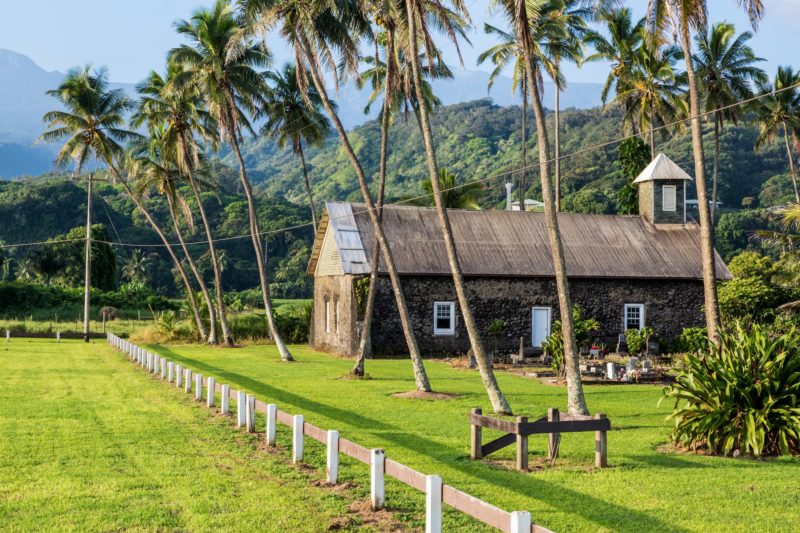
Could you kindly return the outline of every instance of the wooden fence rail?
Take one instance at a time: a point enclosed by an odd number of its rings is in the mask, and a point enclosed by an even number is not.
[[[385,477],[388,476],[426,494],[426,533],[442,533],[442,504],[445,504],[486,524],[508,533],[553,533],[546,528],[532,523],[530,512],[524,511],[507,512],[442,482],[442,477],[435,475],[425,475],[387,457],[383,449],[369,449],[344,438],[335,430],[325,430],[306,422],[302,414],[293,415],[277,408],[276,404],[263,402],[244,392],[231,389],[228,384],[219,383],[216,378],[194,373],[195,399],[202,400],[205,387],[208,408],[215,407],[214,395],[221,394],[220,409],[221,414],[229,414],[231,401],[236,400],[237,426],[255,433],[255,412],[266,415],[265,439],[270,447],[276,445],[276,429],[278,422],[292,429],[292,462],[302,462],[305,435],[327,447],[326,482],[336,484],[338,480],[340,453],[370,466],[370,495],[373,508],[380,509],[385,505]],[[109,332],[107,338],[109,344],[127,355],[130,360],[146,369],[155,376],[178,387],[185,386],[186,393],[192,393],[192,369],[147,351]]]

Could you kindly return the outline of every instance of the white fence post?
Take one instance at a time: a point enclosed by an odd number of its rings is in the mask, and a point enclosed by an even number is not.
[[[266,441],[268,446],[275,446],[276,442],[276,434],[277,412],[277,408],[276,404],[267,404],[266,437]]]
[[[207,407],[211,408],[215,406],[215,386],[216,388],[215,378],[209,377],[207,380]]]
[[[244,391],[238,391],[237,396],[237,427],[245,427],[245,411],[246,395]]]
[[[176,377],[175,381],[176,387],[180,388],[182,384],[183,374],[183,370],[182,365],[178,364],[176,366]]]
[[[203,384],[203,378],[202,374],[195,374],[195,397],[197,401],[202,401]]]
[[[437,475],[426,475],[426,518],[425,533],[442,533],[442,478]]]
[[[168,364],[167,359],[162,357],[160,361],[161,362],[160,375],[160,376],[163,381],[166,377],[167,367],[167,362]]]
[[[168,363],[168,383],[172,383],[174,379],[174,364],[171,360]]]
[[[56,339],[59,344],[61,340],[61,335],[60,331],[57,331],[56,335]]]
[[[304,426],[304,419],[303,415],[295,415],[293,418],[293,448],[292,459],[293,463],[297,463],[302,462],[304,451],[304,436],[303,432]]]
[[[230,385],[224,384],[221,387],[221,414],[225,415],[229,414]]]
[[[255,395],[247,395],[246,400],[246,428],[248,433],[255,433]]]
[[[328,430],[327,435],[327,467],[326,471],[327,477],[327,483],[334,486],[338,480],[339,454],[339,433],[335,430]]]
[[[371,501],[373,510],[379,510],[383,508],[385,503],[385,457],[384,450],[380,449],[372,449],[370,457],[370,471],[371,493]]]
[[[515,511],[511,513],[510,533],[529,533],[531,529],[531,514],[527,511]]]
[[[192,370],[187,368],[183,370],[185,374],[184,379],[185,391],[187,394],[191,392],[192,388]]]

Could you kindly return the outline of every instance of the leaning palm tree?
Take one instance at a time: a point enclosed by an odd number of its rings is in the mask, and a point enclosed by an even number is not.
[[[691,32],[704,33],[707,25],[707,0],[648,0],[648,13],[649,25],[653,33],[673,34],[683,50],[689,94],[689,111],[695,167],[695,184],[697,189],[701,236],[701,250],[703,269],[704,291],[704,308],[709,339],[716,343],[720,321],[716,279],[716,265],[706,179],[704,149],[702,136],[701,107],[699,87],[692,59]],[[745,8],[754,27],[763,15],[763,7],[762,0],[736,0],[736,3]]]
[[[199,211],[209,249],[209,256],[215,282],[216,307],[209,305],[209,344],[218,344],[216,324],[218,316],[226,346],[233,346],[233,339],[228,322],[222,285],[222,275],[215,243],[201,194],[201,188],[196,175],[201,164],[202,152],[196,139],[196,134],[214,146],[217,140],[216,124],[204,106],[202,96],[197,87],[187,85],[172,87],[171,82],[182,70],[182,66],[174,62],[168,62],[165,76],[153,71],[137,88],[141,98],[131,121],[134,128],[138,128],[144,125],[153,133],[165,129],[160,137],[167,146],[167,152],[174,156],[174,163],[189,184]]]
[[[303,146],[304,142],[311,146],[318,146],[322,144],[330,130],[330,123],[321,108],[322,104],[319,94],[313,87],[309,87],[308,79],[304,84],[308,89],[301,91],[297,78],[297,70],[294,65],[286,64],[281,72],[267,73],[267,78],[271,83],[271,91],[267,94],[259,116],[267,119],[261,132],[274,137],[280,147],[284,147],[287,143],[291,144],[293,153],[298,156],[300,160],[311,213],[313,227],[315,235],[318,226],[316,208],[307,168]]]
[[[269,90],[263,75],[256,70],[267,67],[270,62],[270,56],[264,47],[246,44],[241,47],[237,37],[242,30],[227,0],[216,0],[212,8],[198,10],[189,21],[183,20],[176,22],[176,30],[191,42],[180,46],[170,52],[170,58],[185,67],[176,75],[171,85],[176,89],[186,86],[196,87],[205,98],[208,111],[213,116],[221,131],[221,136],[231,147],[239,165],[240,178],[247,201],[249,220],[249,228],[259,274],[259,278],[268,328],[283,361],[293,361],[292,356],[279,332],[275,321],[269,287],[266,249],[260,231],[255,200],[240,147],[243,131],[254,133],[246,114],[254,116],[258,111],[263,95],[268,94]]]
[[[457,175],[452,173],[447,168],[440,168],[439,173],[439,185],[442,191],[443,202],[447,209],[480,210],[480,205],[479,200],[483,190],[483,185],[479,182],[462,182]],[[410,199],[406,202],[413,205],[428,206],[433,206],[433,187],[429,179],[422,180],[423,195]]]
[[[608,61],[611,65],[609,74],[605,81],[601,95],[604,106],[615,98],[611,97],[612,90],[617,94],[625,92],[635,63],[637,50],[641,46],[644,33],[645,19],[643,18],[633,23],[631,10],[627,8],[601,10],[596,16],[596,21],[604,27],[606,36],[595,30],[587,31],[585,39],[586,44],[594,48],[594,53],[590,54],[585,58],[583,62],[600,61]],[[632,101],[619,102],[626,113],[633,107]]]
[[[121,89],[110,90],[106,69],[93,70],[91,65],[80,69],[73,69],[68,73],[59,87],[47,93],[55,97],[66,110],[53,111],[46,114],[43,119],[49,124],[47,130],[41,137],[42,141],[49,142],[67,139],[56,157],[57,164],[66,165],[71,159],[75,164],[75,175],[80,176],[84,165],[91,160],[104,164],[117,179],[162,239],[176,266],[184,283],[198,329],[202,333],[204,329],[190,281],[183,267],[152,216],[137,200],[126,182],[119,173],[116,163],[124,158],[124,150],[121,143],[138,138],[138,135],[124,128],[125,116],[134,106]]]
[[[780,66],[773,82],[757,83],[758,92],[762,97],[756,102],[755,106],[760,132],[756,142],[756,149],[759,150],[767,144],[772,142],[779,134],[783,134],[788,159],[789,171],[795,193],[795,202],[800,203],[800,192],[798,192],[798,185],[793,153],[790,144],[791,138],[797,146],[800,135],[800,86],[800,72],[795,72],[790,66]]]
[[[649,34],[643,40],[635,55],[635,63],[628,77],[625,90],[618,93],[612,103],[626,103],[624,120],[637,125],[639,130],[648,133],[652,160],[656,157],[655,134],[657,123],[662,126],[669,125],[678,117],[685,115],[686,109],[681,75],[675,71],[675,63],[681,52],[679,48],[674,46],[663,46]]]
[[[713,225],[715,219],[718,196],[720,149],[720,135],[727,121],[736,125],[743,112],[742,108],[734,104],[753,96],[752,82],[762,83],[766,82],[766,74],[755,64],[764,60],[755,55],[748,43],[753,33],[745,32],[737,36],[734,25],[724,22],[714,25],[708,32],[700,33],[696,36],[697,51],[694,57],[698,81],[701,85],[704,111],[712,114],[714,126],[714,158],[713,163],[710,217]]]
[[[575,334],[571,300],[566,268],[565,256],[555,206],[553,187],[549,172],[549,143],[540,89],[544,68],[543,62],[546,58],[539,50],[539,43],[533,39],[538,26],[545,23],[543,6],[544,2],[526,2],[522,0],[497,0],[495,4],[514,29],[519,43],[536,123],[540,178],[545,209],[545,219],[550,243],[559,302],[565,358],[565,370],[567,379],[568,405],[570,413],[584,414],[588,412],[583,392],[579,367],[579,356]]]
[[[249,30],[239,38],[245,43],[250,36],[259,35],[265,36],[269,31],[277,29],[279,34],[290,43],[295,55],[299,82],[304,84],[307,72],[339,137],[343,148],[354,170],[375,234],[392,286],[404,335],[413,367],[416,388],[421,391],[431,391],[430,385],[413,330],[395,261],[380,222],[379,214],[370,192],[365,172],[328,94],[322,70],[323,65],[334,66],[334,50],[340,52],[342,71],[352,73],[357,71],[359,52],[358,43],[363,36],[369,33],[369,23],[355,4],[347,2],[334,6],[333,2],[314,0],[241,0],[245,17],[249,24]]]
[[[464,325],[484,384],[495,412],[507,414],[511,414],[511,408],[499,387],[473,315],[468,296],[465,288],[464,279],[439,179],[439,171],[428,110],[421,105],[420,114],[422,135],[427,161],[427,169],[439,223]],[[411,60],[413,84],[418,100],[423,100],[422,83],[422,67],[420,63],[418,48],[420,41],[424,45],[431,40],[430,32],[435,20],[457,45],[456,37],[463,34],[463,28],[456,24],[459,19],[451,16],[453,12],[468,21],[468,15],[465,4],[460,0],[452,0],[452,10],[445,6],[443,2],[428,2],[420,0],[406,0],[408,56]]]

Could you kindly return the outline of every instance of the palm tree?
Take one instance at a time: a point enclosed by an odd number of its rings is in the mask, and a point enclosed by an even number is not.
[[[716,343],[720,321],[716,279],[715,254],[713,244],[713,234],[710,216],[705,170],[705,161],[700,111],[700,95],[691,54],[691,32],[704,33],[707,23],[707,0],[649,0],[648,11],[649,24],[653,33],[666,34],[671,28],[683,51],[689,92],[689,110],[695,168],[695,182],[697,190],[700,220],[704,289],[704,308],[709,339]],[[736,0],[747,12],[754,27],[763,15],[763,7],[762,0]]]
[[[301,164],[310,207],[314,232],[316,235],[317,225],[317,214],[303,149],[303,143],[313,146],[321,145],[330,130],[330,123],[321,108],[322,104],[318,93],[307,81],[303,84],[307,87],[305,92],[301,91],[297,78],[297,68],[290,64],[286,64],[280,73],[267,72],[267,79],[272,82],[270,92],[266,95],[264,105],[258,117],[267,118],[261,132],[275,137],[279,146],[284,147],[287,143],[291,144],[293,153],[299,157]]]
[[[540,176],[545,207],[545,217],[553,260],[560,310],[562,334],[564,340],[565,368],[567,378],[568,406],[570,413],[587,414],[588,410],[583,393],[579,368],[579,356],[575,335],[572,307],[566,269],[565,257],[559,227],[552,185],[549,173],[549,145],[544,112],[540,89],[546,55],[540,52],[539,45],[532,37],[537,34],[537,26],[544,24],[542,2],[525,2],[521,0],[498,0],[497,5],[515,31],[521,52],[536,123]]]
[[[292,356],[277,329],[271,300],[267,270],[267,250],[262,241],[254,196],[240,146],[243,131],[254,133],[246,114],[256,116],[262,97],[269,92],[264,76],[255,69],[268,67],[271,58],[264,47],[241,43],[237,38],[242,30],[228,2],[224,0],[216,0],[212,8],[198,10],[189,21],[181,20],[176,23],[177,32],[184,36],[191,42],[173,49],[169,56],[185,68],[176,75],[171,85],[177,88],[188,86],[196,87],[206,100],[207,108],[221,130],[222,137],[231,147],[239,164],[240,178],[248,204],[249,228],[256,259],[267,323],[272,337],[283,361],[293,361]]]
[[[595,51],[584,59],[584,62],[603,60],[611,63],[609,74],[605,82],[601,96],[604,106],[610,101],[609,97],[613,89],[618,94],[625,92],[635,64],[637,51],[641,45],[645,26],[645,18],[640,19],[634,24],[632,20],[632,14],[629,8],[601,10],[596,16],[596,21],[603,25],[608,35],[607,37],[595,30],[586,31],[585,43],[593,47]],[[633,106],[632,102],[625,101],[619,102],[627,114]]]
[[[720,134],[727,120],[736,125],[743,110],[734,104],[753,96],[752,82],[762,83],[766,82],[766,73],[755,65],[764,59],[755,56],[753,51],[747,43],[752,37],[752,33],[745,32],[737,36],[734,26],[725,22],[714,25],[709,32],[699,33],[696,37],[697,52],[694,56],[698,81],[702,87],[703,103],[704,112],[712,114],[714,125],[714,152],[710,216],[712,225],[714,223],[718,196],[720,150]]]
[[[463,183],[458,179],[458,175],[453,174],[446,168],[439,169],[439,184],[442,191],[444,205],[448,209],[480,210],[480,206],[478,200],[483,191],[483,185],[479,182],[469,182]],[[424,196],[409,202],[415,205],[431,206],[433,203],[433,188],[430,180],[426,179],[422,181],[422,187],[424,192]]]
[[[122,277],[132,282],[146,282],[148,276],[147,272],[149,261],[146,255],[138,248],[133,250],[130,256],[123,265],[122,272]]]
[[[783,135],[788,158],[789,168],[795,195],[795,202],[800,203],[800,196],[794,162],[794,157],[790,144],[790,138],[794,139],[794,144],[799,146],[798,141],[800,134],[800,88],[797,87],[800,82],[800,72],[795,72],[790,66],[780,66],[773,82],[760,82],[757,86],[758,93],[763,96],[756,103],[756,110],[760,132],[756,142],[756,149],[759,150],[768,143],[772,142],[779,134]]]
[[[221,273],[216,247],[196,176],[202,159],[195,132],[215,146],[217,139],[216,124],[204,106],[202,96],[196,86],[171,87],[171,82],[182,70],[182,66],[174,62],[168,62],[165,77],[154,71],[136,88],[141,96],[137,109],[132,118],[133,127],[138,128],[146,124],[151,133],[164,129],[160,136],[174,158],[172,162],[178,168],[189,184],[199,211],[209,249],[209,256],[215,281],[216,306],[208,305],[210,332],[208,338],[209,344],[218,344],[216,326],[218,314],[223,337],[227,346],[234,346],[225,307]]]
[[[625,103],[625,110],[624,120],[638,126],[639,131],[649,131],[651,158],[656,157],[655,138],[655,130],[657,121],[662,125],[670,124],[676,117],[685,114],[684,94],[681,75],[675,72],[674,65],[681,53],[679,48],[674,46],[663,46],[651,35],[645,35],[642,45],[635,52],[635,62],[628,76],[625,90],[617,94],[613,102]]]
[[[431,185],[435,205],[462,317],[483,382],[496,413],[511,414],[511,409],[497,382],[471,309],[451,228],[439,180],[439,173],[430,122],[429,112],[424,106],[420,106],[420,113],[422,136],[426,154],[429,180]],[[440,2],[427,2],[419,0],[406,0],[409,50],[407,54],[411,60],[413,85],[419,101],[423,101],[422,82],[422,70],[419,59],[418,44],[430,42],[430,25],[437,23],[456,44],[456,37],[463,33],[460,27],[452,23],[452,18],[447,14],[451,11]],[[454,11],[466,19],[468,15],[464,3],[460,0],[452,1]]]
[[[321,69],[323,64],[334,65],[333,48],[340,52],[342,71],[355,72],[358,64],[358,40],[370,31],[368,21],[354,4],[344,2],[336,8],[328,3],[314,0],[240,0],[250,27],[247,35],[266,34],[277,27],[280,35],[291,44],[297,59],[298,81],[303,84],[308,73],[325,109],[339,136],[344,150],[353,168],[376,235],[376,242],[383,256],[397,304],[402,327],[414,371],[416,387],[421,391],[431,391],[430,385],[415,338],[395,261],[380,222],[379,214],[371,195],[364,170],[327,92]]]
[[[106,165],[146,217],[153,228],[163,240],[183,280],[199,331],[204,331],[191,285],[184,269],[155,221],[146,209],[137,201],[128,185],[118,172],[115,162],[124,159],[124,150],[120,143],[138,138],[137,134],[123,128],[126,113],[134,106],[121,89],[110,90],[106,69],[93,70],[90,65],[81,69],[70,70],[59,87],[47,92],[60,102],[65,111],[58,110],[45,114],[44,120],[49,123],[47,130],[40,138],[47,143],[66,139],[55,160],[61,166],[71,160],[75,162],[75,175],[80,176],[85,163],[93,159]]]

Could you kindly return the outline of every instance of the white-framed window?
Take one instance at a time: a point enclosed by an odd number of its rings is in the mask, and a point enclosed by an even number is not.
[[[624,322],[623,326],[625,331],[632,329],[641,330],[645,325],[645,313],[643,304],[624,304]]]
[[[675,212],[677,208],[676,205],[677,193],[677,189],[675,185],[663,185],[662,188],[662,207],[663,211],[668,212]]]
[[[433,329],[434,335],[455,335],[455,302],[434,302],[433,315]]]
[[[325,332],[330,334],[331,328],[331,301],[326,298],[325,301]]]

